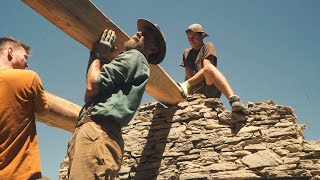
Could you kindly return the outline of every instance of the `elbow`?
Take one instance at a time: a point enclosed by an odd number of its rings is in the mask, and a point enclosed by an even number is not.
[[[52,107],[49,106],[42,111],[36,112],[37,115],[43,116],[49,113],[49,109]]]
[[[90,101],[94,96],[98,94],[99,90],[99,85],[97,79],[98,78],[88,78],[88,80],[86,84],[85,99],[85,101],[86,103]]]
[[[98,87],[98,82],[89,82],[91,83],[87,83],[86,88],[86,92],[89,93],[93,93],[98,91],[99,85]]]
[[[98,87],[98,82],[96,81],[92,82],[88,82],[86,86],[86,92],[88,92],[88,93],[97,91]]]
[[[98,89],[93,87],[89,87],[87,86],[85,94],[85,98],[84,99],[85,103],[91,102],[93,99],[98,93]]]
[[[99,73],[95,73],[91,72],[93,73],[87,75],[86,90],[86,92],[92,92],[97,91],[97,90],[99,87],[98,83],[98,79]]]

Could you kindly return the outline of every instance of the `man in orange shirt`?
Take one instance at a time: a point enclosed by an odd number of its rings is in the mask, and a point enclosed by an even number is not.
[[[27,59],[31,52],[30,48],[18,40],[9,37],[0,38],[0,179],[36,179],[41,178],[40,156],[39,153],[38,140],[36,132],[35,113],[43,113],[49,108],[42,84],[40,78],[34,71],[28,70],[24,70],[27,66],[28,68]]]

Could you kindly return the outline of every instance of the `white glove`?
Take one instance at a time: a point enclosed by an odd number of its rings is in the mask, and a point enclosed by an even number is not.
[[[105,29],[99,41],[95,43],[94,44],[92,49],[91,52],[96,53],[98,52],[102,58],[106,58],[108,53],[109,53],[114,44],[116,37],[115,32],[111,30]],[[98,58],[100,58],[99,56]]]
[[[182,83],[178,83],[178,85],[179,85],[181,89],[180,89],[184,97],[190,96],[189,95],[188,91],[191,85],[190,84],[188,81],[186,81]]]

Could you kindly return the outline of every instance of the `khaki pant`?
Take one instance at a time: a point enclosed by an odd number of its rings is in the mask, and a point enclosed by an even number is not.
[[[117,176],[121,166],[124,148],[123,141],[121,133],[121,129],[113,129],[112,127],[106,128],[104,124],[103,127],[98,124],[94,122],[88,122],[79,127],[77,127],[68,145],[69,166],[69,170],[68,174],[70,180],[80,180],[103,179],[113,179]]]

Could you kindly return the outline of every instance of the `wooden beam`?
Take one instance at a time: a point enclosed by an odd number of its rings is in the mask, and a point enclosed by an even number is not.
[[[75,126],[78,120],[78,115],[81,109],[81,107],[64,99],[54,95],[46,91],[46,95],[48,99],[49,107],[49,111],[45,113],[37,114],[36,115],[36,119],[41,122],[45,124],[50,126],[59,128],[72,132],[75,128]]]
[[[74,39],[90,49],[92,48],[92,44],[99,39],[104,29],[111,29],[115,31],[117,38],[115,43],[116,49],[110,56],[109,59],[111,60],[124,50],[123,43],[129,39],[129,36],[124,32],[95,6],[91,1],[87,0],[21,0],[60,29]],[[174,105],[184,100],[178,86],[162,68],[158,65],[151,65],[151,75],[146,88],[146,92],[155,99],[167,105]]]

